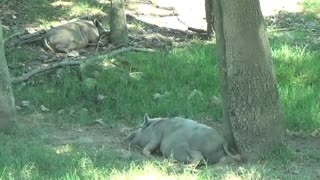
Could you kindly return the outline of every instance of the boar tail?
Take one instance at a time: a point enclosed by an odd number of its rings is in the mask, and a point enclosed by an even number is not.
[[[226,154],[232,158],[233,159],[240,162],[241,161],[242,161],[241,155],[233,155],[228,149],[228,145],[226,142],[224,145],[223,143],[223,148]]]

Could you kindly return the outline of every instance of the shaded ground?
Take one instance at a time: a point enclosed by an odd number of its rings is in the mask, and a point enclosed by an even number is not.
[[[134,147],[129,148],[128,144],[123,141],[125,137],[127,126],[119,124],[110,126],[108,125],[97,123],[90,126],[66,126],[60,127],[55,124],[48,123],[37,121],[34,117],[30,116],[32,118],[25,118],[23,122],[20,122],[20,126],[24,127],[24,131],[34,131],[35,129],[44,130],[41,136],[40,134],[40,139],[44,139],[48,144],[43,144],[51,149],[54,149],[57,154],[63,154],[69,151],[69,146],[79,146],[91,151],[109,151],[116,152],[121,159],[130,161],[135,160],[145,160],[149,159],[141,154],[141,149]],[[295,176],[300,177],[300,174],[311,173],[310,177],[320,178],[319,164],[320,160],[318,155],[320,147],[320,138],[318,137],[296,135],[290,135],[288,138],[288,149],[291,155],[285,158],[287,160],[282,165],[282,170],[280,169],[275,170],[275,174],[280,172],[288,175],[294,178]],[[251,166],[259,167],[271,162],[265,161],[255,164],[244,164],[240,165],[247,168]],[[229,159],[226,163],[231,168],[238,168],[239,164],[235,164],[235,162]],[[213,127],[221,127],[221,124],[210,122],[205,123]],[[151,157],[151,160],[162,160],[161,156],[158,155]],[[175,162],[174,168],[187,168],[181,164],[176,164]],[[219,164],[216,166],[223,168],[226,164]],[[279,177],[283,177],[282,173]]]

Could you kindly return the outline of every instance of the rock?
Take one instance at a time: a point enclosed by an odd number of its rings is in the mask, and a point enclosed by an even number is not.
[[[28,101],[22,101],[21,104],[22,107],[30,107],[31,103]]]
[[[66,55],[69,57],[78,57],[80,55],[78,51],[73,50],[71,51]]]
[[[42,112],[49,112],[50,110],[46,107],[43,105],[41,105],[40,108]]]

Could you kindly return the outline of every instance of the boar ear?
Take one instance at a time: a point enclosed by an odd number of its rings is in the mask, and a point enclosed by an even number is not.
[[[145,113],[144,117],[144,121],[143,125],[146,126],[148,126],[150,122],[150,118],[149,118],[147,113]]]
[[[104,33],[108,32],[97,19],[94,19],[93,22],[94,24],[97,28],[100,35]]]

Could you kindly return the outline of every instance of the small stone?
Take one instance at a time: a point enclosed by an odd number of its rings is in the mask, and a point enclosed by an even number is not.
[[[73,51],[70,52],[66,55],[69,57],[78,57],[80,55],[78,51],[73,50]]]
[[[21,106],[25,107],[29,107],[31,103],[29,102],[31,101],[22,101],[21,104]]]
[[[190,94],[188,97],[188,101],[189,100],[196,96],[197,95],[200,97],[204,96],[203,95],[201,91],[194,89]]]
[[[64,109],[60,109],[58,112],[59,115],[60,113],[60,115],[65,113],[65,110]]]
[[[42,112],[49,112],[50,110],[46,107],[43,105],[41,105],[40,108]]]
[[[101,101],[105,99],[105,96],[100,94],[97,96],[97,101]]]

